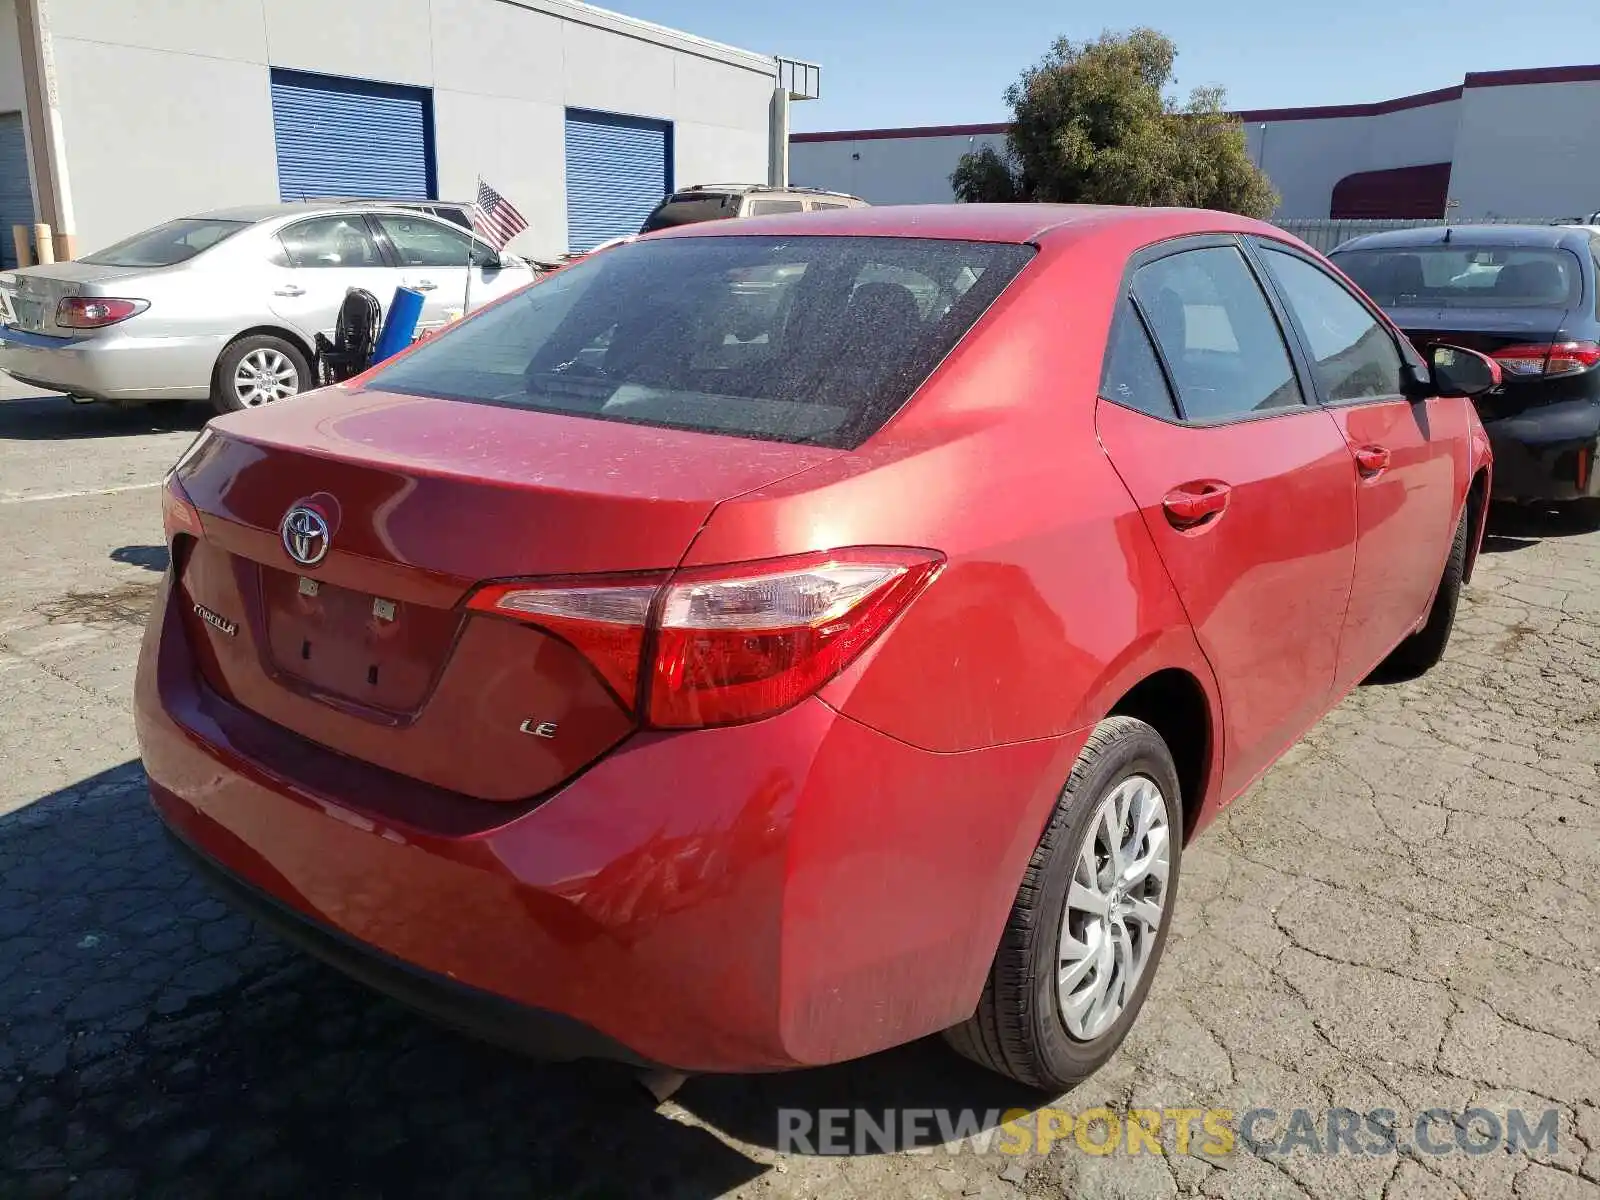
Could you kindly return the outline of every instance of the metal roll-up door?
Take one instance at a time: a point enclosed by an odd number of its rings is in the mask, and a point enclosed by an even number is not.
[[[18,113],[2,113],[0,117],[0,269],[17,267],[12,228],[19,224],[31,227],[34,221],[29,168],[22,114]]]
[[[432,93],[425,89],[273,69],[271,83],[280,195],[284,201],[326,197],[367,197],[412,200],[434,199]]]
[[[672,188],[671,167],[671,125],[667,122],[571,109],[566,113],[565,152],[569,252],[584,252],[611,238],[637,233],[648,214]]]

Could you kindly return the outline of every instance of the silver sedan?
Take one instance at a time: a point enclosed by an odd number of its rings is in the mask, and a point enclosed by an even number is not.
[[[422,290],[425,300],[419,331],[424,332],[533,281],[537,268],[472,238],[462,227],[402,205],[305,202],[222,210],[168,222],[79,260],[0,273],[0,368],[22,382],[87,399],[129,405],[209,399],[224,412],[275,401],[315,386],[315,336],[332,333],[347,290],[360,287],[376,296],[385,312],[397,286]]]

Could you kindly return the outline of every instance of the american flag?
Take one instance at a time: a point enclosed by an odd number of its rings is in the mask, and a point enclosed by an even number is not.
[[[476,201],[472,207],[471,217],[474,228],[483,239],[493,245],[497,251],[502,250],[511,239],[528,227],[528,222],[514,206],[480,177]]]

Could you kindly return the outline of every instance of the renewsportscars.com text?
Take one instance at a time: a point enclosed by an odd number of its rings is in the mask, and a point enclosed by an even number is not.
[[[1055,1108],[998,1110],[948,1109],[779,1109],[778,1150],[788,1153],[828,1155],[911,1152],[1046,1154],[1059,1145],[1093,1155],[1170,1153],[1224,1156],[1242,1148],[1255,1155],[1380,1156],[1411,1150],[1434,1156],[1542,1150],[1553,1155],[1557,1149],[1558,1110],[1510,1110],[1503,1115],[1479,1107],[1456,1111],[1436,1107],[1410,1115],[1383,1108],[1360,1111],[1347,1108],[1273,1110],[1205,1108],[1132,1109],[1122,1113],[1099,1107],[1078,1111]]]

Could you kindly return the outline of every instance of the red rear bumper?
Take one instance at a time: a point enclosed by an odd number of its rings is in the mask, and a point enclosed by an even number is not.
[[[402,964],[423,984],[435,1014],[478,1028],[474,1010],[511,1005],[599,1032],[599,1040],[573,1035],[572,1054],[615,1053],[693,1071],[751,1071],[844,1060],[916,1038],[963,1020],[973,1009],[1022,871],[1084,734],[960,754],[929,754],[864,727],[814,699],[767,721],[719,730],[635,736],[541,803],[502,806],[444,794],[323,750],[230,705],[200,684],[165,586],[144,642],[137,691],[139,737],[158,813],[189,847],[280,913],[306,920],[310,939],[372,956],[371,971],[340,963],[369,982]]]

